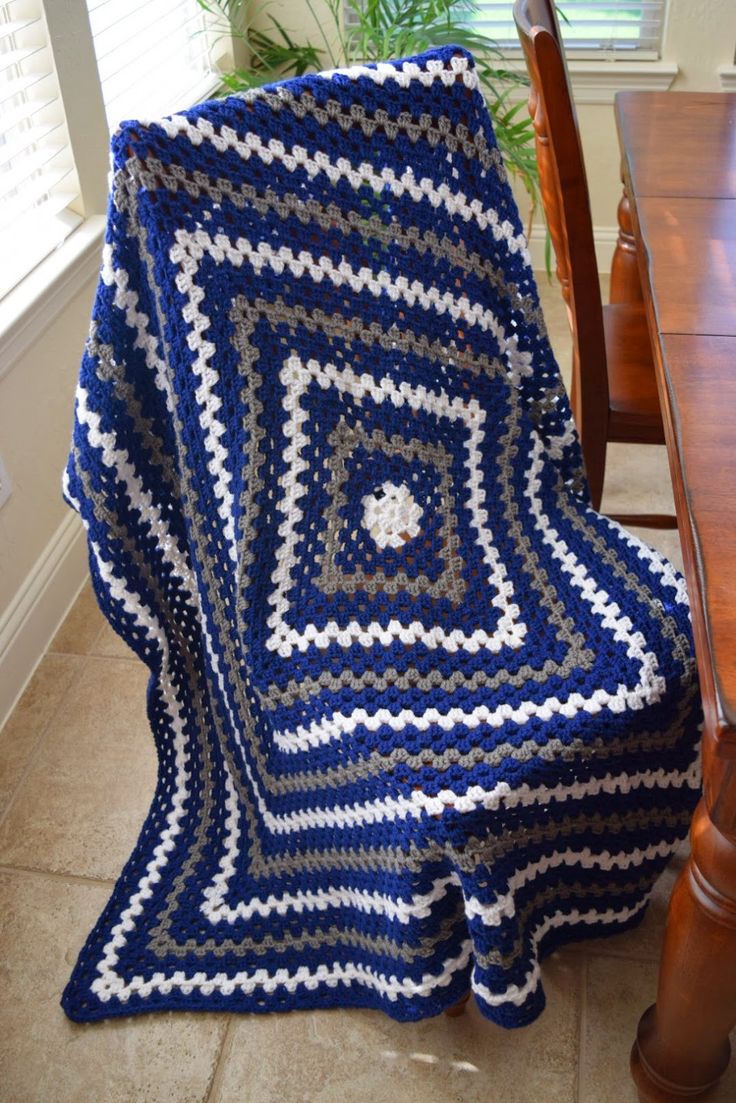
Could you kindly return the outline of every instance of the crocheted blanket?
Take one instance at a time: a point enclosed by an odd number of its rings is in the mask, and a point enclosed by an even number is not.
[[[470,55],[445,47],[418,58],[304,77],[162,119],[125,123],[114,139],[114,174],[103,266],[79,385],[64,495],[86,523],[95,593],[108,620],[151,670],[147,708],[159,758],[158,786],[138,843],[80,956],[62,1000],[67,1014],[78,1021],[172,1007],[259,1012],[340,1005],[379,1008],[404,1021],[439,1013],[471,988],[484,1015],[509,1027],[532,1020],[544,1006],[539,961],[563,941],[619,931],[641,920],[655,878],[685,833],[698,792],[697,744],[700,712],[684,582],[660,555],[588,508],[581,456],[561,378],[547,339],[524,236]]]

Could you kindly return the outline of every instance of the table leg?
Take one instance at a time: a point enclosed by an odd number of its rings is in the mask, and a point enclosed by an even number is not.
[[[636,247],[629,201],[625,186],[617,211],[618,227],[618,237],[611,266],[609,302],[614,303],[635,303],[644,301],[639,273]]]
[[[691,830],[692,854],[675,887],[669,911],[662,956],[656,1004],[646,1011],[640,1022],[631,1057],[631,1069],[641,1103],[675,1103],[684,1099],[704,1101],[727,1067],[730,1056],[729,1034],[736,1023],[736,838],[715,826],[703,799],[696,812]]]
[[[444,1014],[448,1017],[458,1017],[464,1014],[466,1009],[466,1005],[470,998],[471,992],[469,990],[453,1005],[445,1010]]]

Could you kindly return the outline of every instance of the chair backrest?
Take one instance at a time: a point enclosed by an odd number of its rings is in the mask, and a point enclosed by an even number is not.
[[[557,273],[568,310],[573,336],[573,362],[572,405],[589,474],[600,467],[602,483],[602,466],[591,462],[593,452],[605,448],[609,401],[603,315],[588,188],[579,130],[556,12],[552,0],[516,0],[513,11],[517,29],[524,52],[531,81],[529,108],[535,130],[541,194],[557,264]],[[590,486],[594,501],[599,500],[601,488]]]

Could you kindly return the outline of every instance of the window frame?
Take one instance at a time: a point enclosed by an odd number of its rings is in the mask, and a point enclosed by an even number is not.
[[[100,251],[104,234],[109,187],[109,163],[110,137],[87,8],[86,0],[65,0],[64,5],[50,0],[40,0],[45,20],[79,184],[81,223],[0,298],[0,379],[10,372],[27,350],[62,312],[70,300],[87,284],[92,288],[98,272]],[[208,43],[212,68],[211,79],[204,79],[196,89],[196,99],[204,100],[221,86],[218,64],[230,65],[227,52],[232,50],[232,41],[208,35]],[[181,107],[181,103],[172,103],[171,110]]]
[[[603,47],[576,47],[573,40],[565,42],[568,63],[581,62],[594,62],[602,66],[615,65],[622,65],[657,62],[662,60],[662,48],[665,37],[670,4],[668,0],[662,0],[662,14],[659,30],[658,47],[654,49],[650,47],[634,47],[629,50],[619,50]],[[513,42],[513,44],[501,46],[501,54],[511,60],[522,59],[521,43]],[[565,39],[565,20],[557,13],[563,38]],[[565,0],[556,0],[556,4],[567,16]],[[490,0],[492,4],[500,0]],[[481,5],[483,0],[476,0]],[[570,23],[574,20],[569,15]],[[636,6],[635,0],[632,6]]]

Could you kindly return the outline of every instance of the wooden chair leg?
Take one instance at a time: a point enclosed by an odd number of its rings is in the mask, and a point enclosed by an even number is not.
[[[716,828],[703,800],[693,819],[691,835],[693,852],[676,885],[671,899],[660,970],[657,1003],[642,1016],[632,1053],[631,1069],[641,1103],[676,1103],[683,1100],[704,1100],[727,1068],[730,1056],[729,1034],[736,1023],[736,836]]]
[[[466,1006],[471,994],[470,990],[469,990],[453,1005],[444,1012],[446,1016],[451,1018],[458,1017],[464,1014]]]

